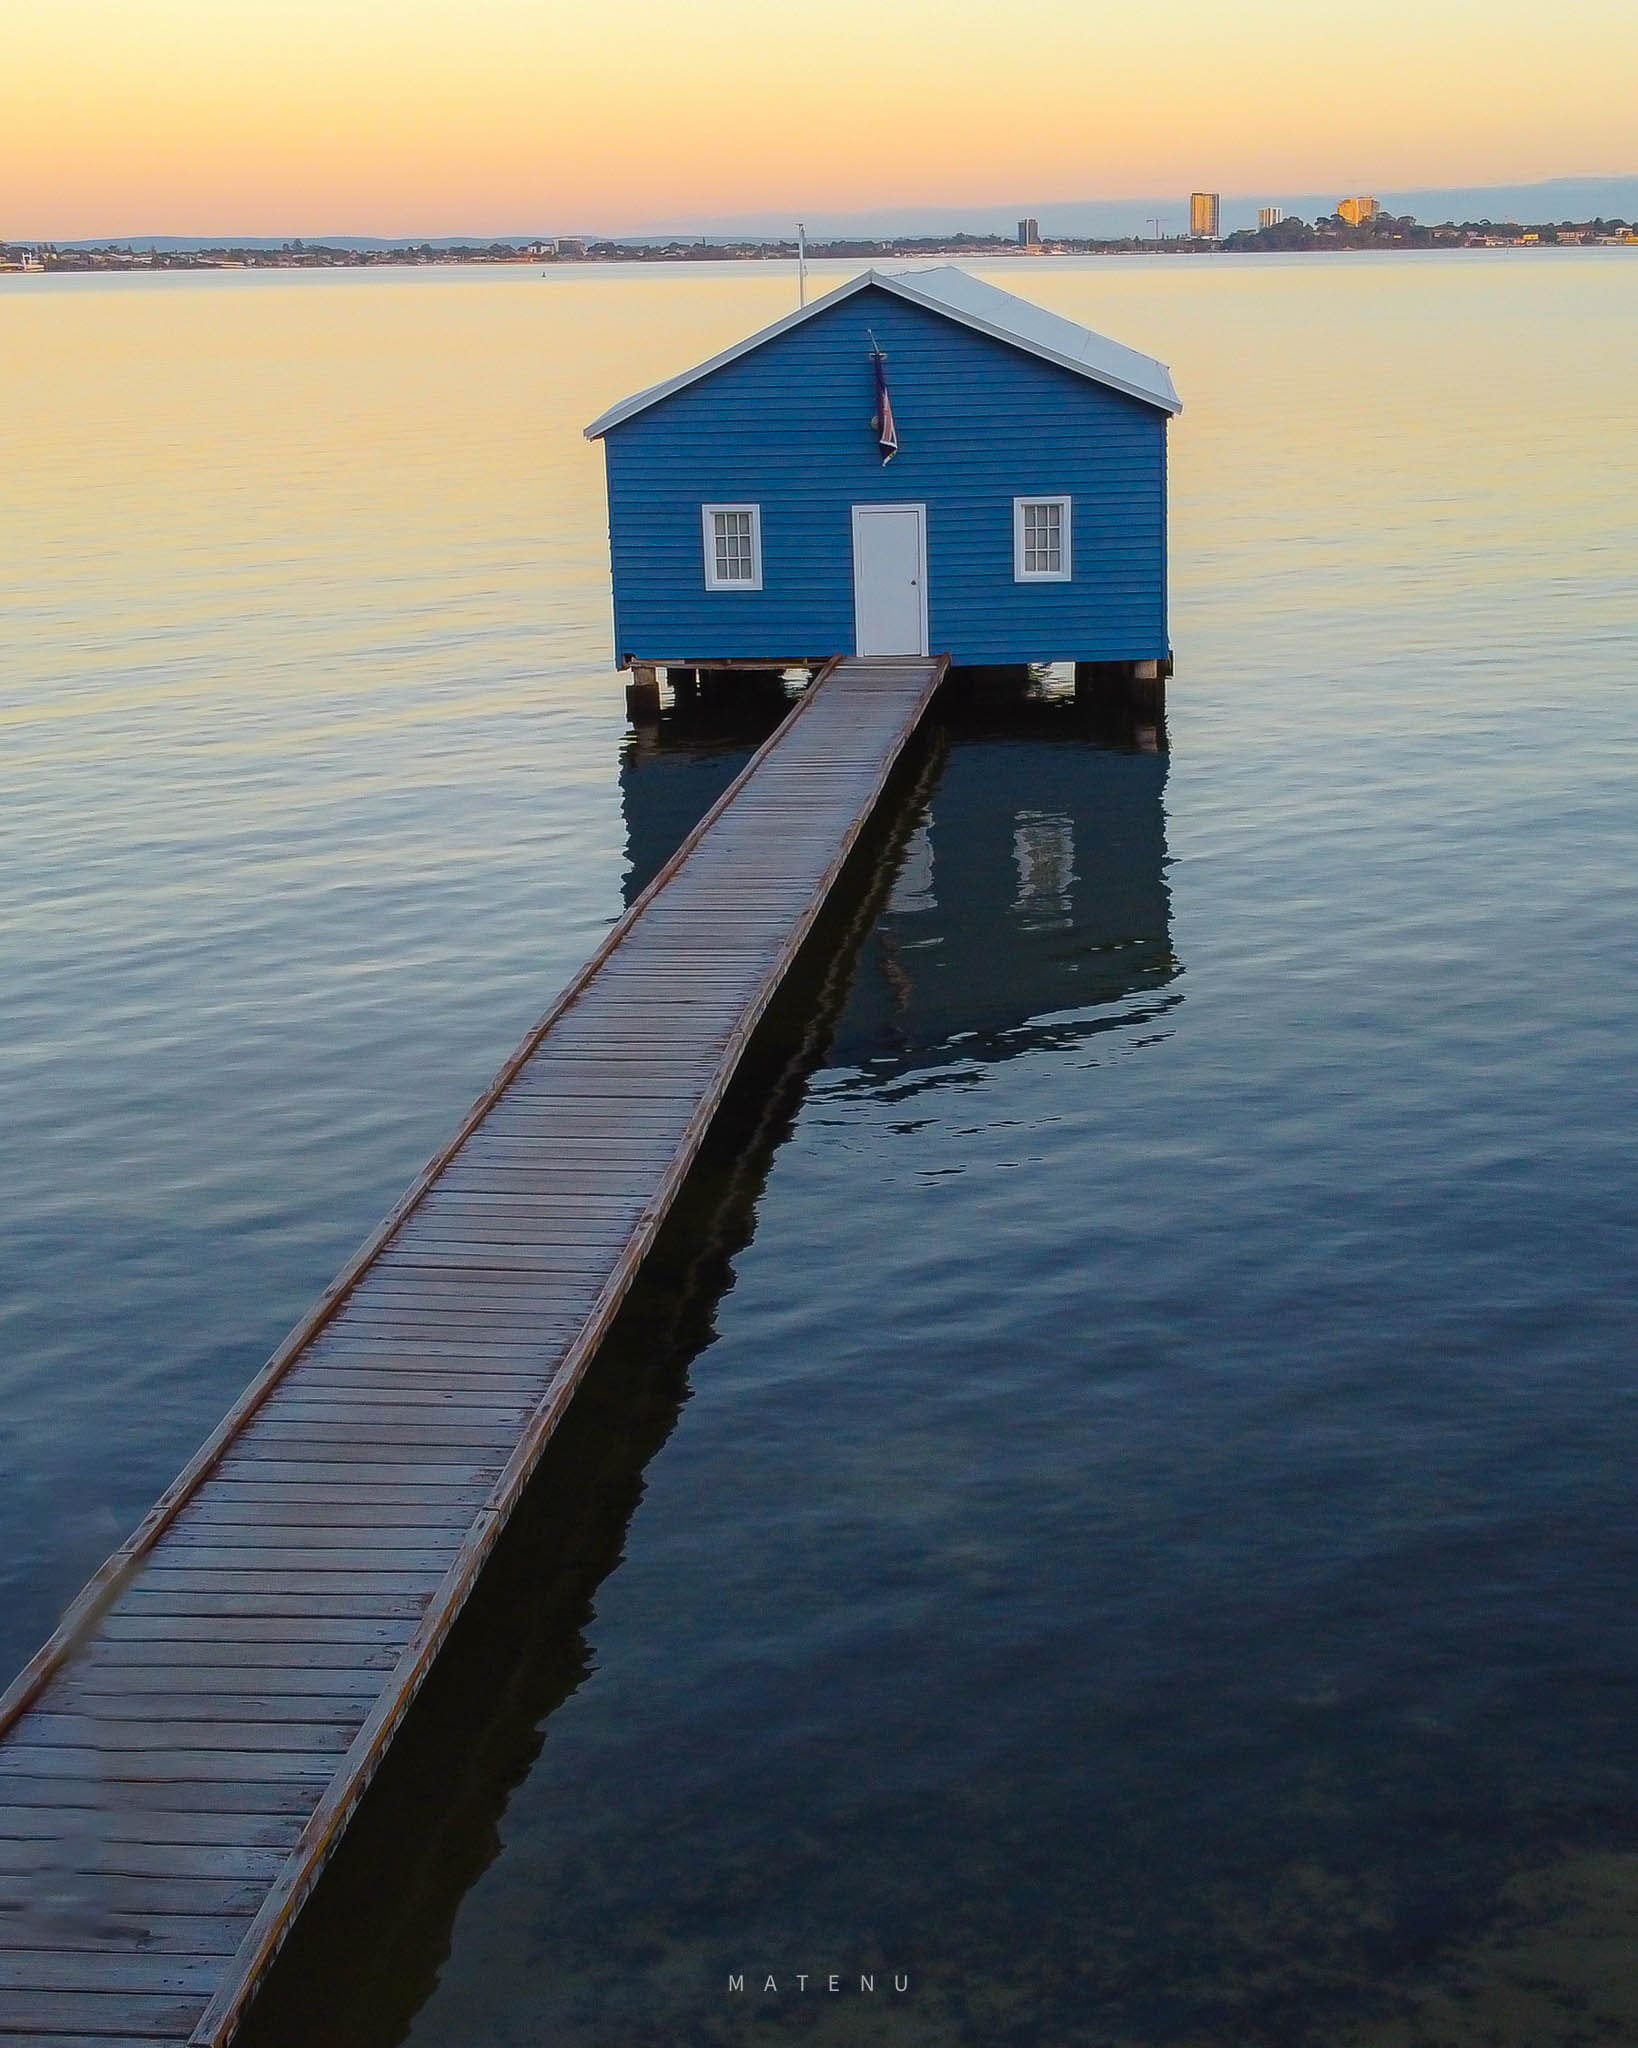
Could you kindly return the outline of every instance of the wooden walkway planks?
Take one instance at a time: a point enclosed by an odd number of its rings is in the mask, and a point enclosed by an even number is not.
[[[430,1166],[272,1360],[126,1545],[102,1568],[0,1703],[0,2040],[224,2043],[339,1837],[668,1211],[759,1018],[794,958],[944,673],[942,658],[833,663],[620,923]]]

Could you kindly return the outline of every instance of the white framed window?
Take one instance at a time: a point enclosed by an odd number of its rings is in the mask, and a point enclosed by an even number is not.
[[[760,506],[753,504],[708,504],[702,507],[705,585],[709,590],[761,590],[763,580]]]
[[[1066,496],[1014,499],[1014,576],[1017,581],[1066,581],[1071,579],[1071,498]]]

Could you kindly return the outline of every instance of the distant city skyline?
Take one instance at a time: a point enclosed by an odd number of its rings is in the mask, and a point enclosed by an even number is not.
[[[1387,0],[1366,37],[1336,34],[1302,0],[1244,0],[1231,22],[1199,0],[1161,14],[1090,11],[1070,0],[1041,0],[1025,37],[983,0],[948,0],[935,16],[916,0],[836,0],[780,18],[748,0],[723,0],[703,18],[689,0],[637,0],[623,17],[509,0],[249,0],[209,8],[189,0],[65,0],[9,10],[0,109],[0,234],[64,239],[139,232],[461,234],[484,229],[631,233],[769,208],[810,220],[876,207],[977,209],[1010,194],[1009,224],[1073,192],[1140,206],[1146,192],[1213,187],[1287,205],[1289,193],[1533,182],[1571,168],[1615,175],[1634,169],[1630,79],[1638,72],[1638,11],[1622,0],[1565,0],[1547,36],[1532,0],[1491,0],[1480,34],[1466,13]]]
[[[211,232],[121,218],[81,235],[47,234],[14,213],[0,220],[0,244],[121,245],[181,249],[223,245],[276,247],[287,241],[365,248],[393,245],[614,238],[628,241],[790,239],[795,233],[794,217],[775,213],[664,219],[622,229],[597,219],[478,220],[447,232],[418,223],[394,236],[379,235],[330,219],[284,221],[270,234],[234,225]],[[1126,199],[997,200],[961,207],[946,205],[883,207],[855,213],[806,212],[809,242],[980,233],[1015,241],[1021,221],[1033,219],[1043,242],[1062,238],[1178,237],[1187,233],[1190,195],[1184,193]],[[1527,185],[1383,191],[1377,195],[1384,211],[1430,224],[1445,220],[1556,222],[1608,218],[1638,220],[1638,173],[1623,177],[1558,179]],[[1316,193],[1254,191],[1221,195],[1220,235],[1264,225],[1267,211],[1306,221],[1334,213],[1347,187]]]
[[[74,242],[30,247],[0,241],[0,273],[33,270],[128,274],[144,270],[299,269],[400,265],[509,263],[534,267],[580,261],[631,263],[794,259],[844,264],[955,257],[982,263],[1013,253],[1138,255],[1156,249],[1163,223],[1151,219],[1149,237],[1041,237],[1032,216],[1018,220],[1014,238],[997,232],[839,240],[660,238],[504,238],[383,242],[345,238],[204,244],[168,238],[146,245]],[[1387,211],[1370,195],[1346,199],[1311,223],[1271,205],[1258,210],[1258,226],[1215,235],[1202,231],[1214,216],[1214,195],[1194,194],[1197,234],[1165,237],[1159,245],[1172,255],[1214,258],[1277,251],[1283,254],[1365,248],[1406,252],[1484,248],[1638,247],[1638,227],[1629,216],[1511,222],[1419,223],[1407,214]]]

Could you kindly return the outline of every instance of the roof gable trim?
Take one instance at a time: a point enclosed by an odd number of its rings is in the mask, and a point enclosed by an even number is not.
[[[1155,373],[1145,381],[1108,364],[1097,364],[1055,348],[1046,340],[1010,329],[973,309],[953,304],[932,292],[917,289],[915,275],[888,274],[869,269],[687,371],[632,395],[606,411],[584,429],[585,438],[598,439],[615,427],[865,289],[873,286],[944,318],[1173,415],[1182,410],[1165,365],[1120,346],[1118,353]],[[998,298],[1013,296],[997,290]]]

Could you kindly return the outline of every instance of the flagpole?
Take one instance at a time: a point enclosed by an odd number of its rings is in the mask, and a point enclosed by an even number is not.
[[[802,222],[797,222],[797,229],[799,307],[805,307],[806,299],[806,281],[805,226]]]

